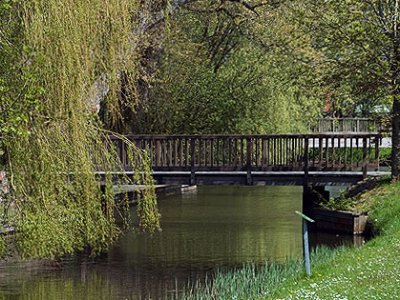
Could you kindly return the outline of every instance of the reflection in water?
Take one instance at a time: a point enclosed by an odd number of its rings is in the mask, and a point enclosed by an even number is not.
[[[262,264],[266,261],[283,261],[288,257],[298,257],[302,255],[301,220],[293,211],[301,209],[302,188],[296,187],[199,187],[198,192],[180,196],[176,196],[160,199],[159,205],[162,216],[162,231],[152,237],[127,233],[107,256],[91,261],[76,258],[56,264],[49,264],[36,266],[19,263],[5,263],[0,266],[0,299],[149,299],[160,299],[193,281],[210,276],[218,268],[236,268],[247,262]]]

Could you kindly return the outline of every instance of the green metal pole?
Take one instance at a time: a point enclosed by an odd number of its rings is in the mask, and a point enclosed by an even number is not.
[[[311,275],[310,253],[309,248],[309,242],[308,227],[307,222],[304,218],[302,222],[303,232],[303,245],[305,265],[306,273],[307,277],[310,277]]]
[[[308,226],[307,222],[309,222],[314,223],[315,221],[302,213],[298,211],[294,212],[302,217],[302,223],[303,243],[303,250],[305,265],[306,273],[307,277],[311,277],[311,264],[310,260],[309,241]]]

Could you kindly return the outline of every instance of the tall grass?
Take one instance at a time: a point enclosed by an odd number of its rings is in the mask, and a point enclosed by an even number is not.
[[[246,264],[241,268],[229,271],[223,270],[218,270],[213,276],[202,281],[199,280],[179,292],[175,291],[174,293],[167,296],[167,299],[174,300],[182,299],[193,300],[218,299],[254,299],[268,296],[278,289],[281,284],[290,279],[303,278],[305,275],[302,259],[291,259],[282,264],[266,262],[262,267],[252,263]],[[312,254],[312,262],[313,266],[318,266],[332,259],[342,248],[335,249],[324,247],[317,247]]]

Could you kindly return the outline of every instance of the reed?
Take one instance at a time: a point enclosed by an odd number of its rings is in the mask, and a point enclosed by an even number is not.
[[[183,289],[178,293],[175,292],[167,296],[167,299],[176,300],[180,299],[195,300],[218,299],[254,299],[266,297],[270,295],[279,288],[281,284],[288,280],[296,280],[305,277],[303,261],[300,259],[290,259],[285,263],[275,263],[267,262],[264,266],[259,266],[253,263],[246,264],[242,267],[235,270],[219,270],[212,276],[202,281],[199,280]],[[314,267],[321,265],[332,259],[343,248],[338,248],[334,249],[325,247],[317,247],[312,254],[312,263]]]

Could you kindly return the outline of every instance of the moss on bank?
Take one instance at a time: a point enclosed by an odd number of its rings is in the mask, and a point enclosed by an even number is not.
[[[347,191],[343,193],[337,198],[330,198],[328,201],[319,203],[322,207],[334,210],[338,210],[349,211],[360,214],[368,214],[372,210],[376,203],[375,198],[384,191],[391,182],[391,177],[384,177],[382,178],[368,178],[368,182],[362,181],[366,184],[356,189],[358,190],[352,193],[357,195],[355,196],[348,196],[349,192]]]

